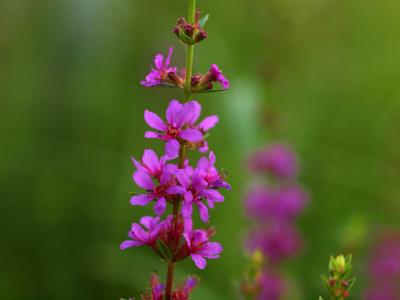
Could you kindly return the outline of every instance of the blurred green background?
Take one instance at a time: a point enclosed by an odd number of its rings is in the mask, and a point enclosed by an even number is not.
[[[144,140],[143,109],[148,108],[161,114],[170,99],[182,96],[179,90],[145,89],[138,84],[148,71],[155,53],[166,52],[169,45],[176,47],[173,63],[184,65],[184,51],[171,31],[177,17],[186,14],[187,1],[97,0],[1,0],[0,5],[0,186],[1,209],[0,299],[117,299],[138,294],[146,288],[150,271],[157,270],[164,277],[165,265],[146,248],[121,252],[118,247],[132,222],[151,209],[130,207],[128,191],[136,190],[131,180],[131,155],[140,157],[145,147],[161,148],[160,143]],[[287,264],[287,274],[296,280],[297,292],[290,299],[316,299],[321,290],[319,274],[326,271],[328,256],[343,251],[353,251],[361,278],[363,261],[370,237],[379,227],[399,225],[400,169],[400,93],[399,89],[400,51],[399,1],[351,0],[239,0],[231,1],[199,0],[199,6],[211,16],[207,26],[209,39],[196,48],[195,70],[205,72],[211,63],[218,63],[233,85],[228,92],[197,96],[204,106],[204,114],[217,113],[221,120],[208,139],[218,158],[218,165],[228,171],[233,190],[225,193],[226,201],[213,210],[211,216],[225,250],[221,260],[211,261],[205,272],[198,271],[190,261],[179,265],[177,275],[180,280],[187,274],[199,274],[203,279],[192,299],[234,299],[234,286],[246,263],[242,246],[247,224],[242,209],[242,198],[250,182],[244,163],[246,154],[270,141],[281,140],[292,143],[298,151],[302,164],[301,180],[312,196],[312,201],[300,223],[307,245],[302,255]],[[357,300],[364,283],[357,284],[353,298]],[[368,231],[366,237],[356,232]]]

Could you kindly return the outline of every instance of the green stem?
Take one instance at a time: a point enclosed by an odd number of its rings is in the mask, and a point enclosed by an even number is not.
[[[187,101],[191,99],[192,90],[191,85],[191,79],[193,71],[193,64],[194,50],[194,46],[192,45],[187,45],[186,54],[186,78],[184,90],[185,100]]]
[[[187,45],[186,52],[186,78],[185,85],[184,89],[185,101],[190,101],[192,93],[191,83],[191,79],[193,70],[194,46]],[[165,300],[172,300],[172,290],[174,278],[174,269],[175,265],[174,261],[170,261],[168,264],[166,285],[165,294]],[[188,19],[187,17],[189,23],[194,23],[195,18],[196,6],[196,0],[189,0]],[[176,228],[178,222],[179,214],[180,199],[178,199],[173,201],[173,216],[174,228]],[[185,145],[181,143],[180,149],[178,161],[179,161],[179,168],[183,168],[187,153],[187,149]]]
[[[193,67],[194,49],[194,45],[187,45],[186,48],[186,75],[184,91],[185,96],[185,100],[187,101],[191,99],[192,90],[191,87],[191,79],[193,72]],[[195,19],[196,7],[196,0],[189,0],[188,18],[188,23],[194,23]]]

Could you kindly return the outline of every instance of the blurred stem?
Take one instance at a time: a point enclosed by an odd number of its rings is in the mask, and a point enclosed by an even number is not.
[[[191,99],[192,90],[191,87],[191,79],[193,71],[194,46],[195,45],[187,45],[186,48],[186,77],[184,90],[185,100],[187,101]],[[194,23],[195,19],[196,5],[196,0],[189,0],[188,18],[188,23]]]
[[[191,79],[193,71],[194,45],[187,45],[186,52],[186,78],[185,85],[184,89],[185,101],[190,101],[192,93],[191,84]],[[165,292],[165,300],[172,300],[172,290],[174,278],[174,270],[175,264],[173,260],[168,262],[167,276]],[[179,208],[181,200],[177,199],[178,200],[173,201],[173,227],[177,229],[179,214]],[[194,23],[195,19],[196,5],[196,0],[189,0],[188,19],[187,17],[189,23]],[[182,144],[181,143],[180,148],[178,162],[179,160],[179,168],[183,168],[186,157],[187,150],[186,145]]]

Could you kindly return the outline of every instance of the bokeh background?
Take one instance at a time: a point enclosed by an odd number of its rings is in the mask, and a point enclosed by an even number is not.
[[[172,46],[176,48],[173,63],[184,65],[184,50],[171,32],[176,17],[186,14],[186,1],[98,0],[0,0],[0,196],[1,200],[0,299],[117,299],[138,294],[146,288],[150,271],[157,270],[164,277],[165,265],[145,248],[122,252],[118,248],[132,222],[151,209],[130,207],[128,191],[137,190],[131,180],[132,167],[129,156],[140,156],[146,146],[161,150],[160,143],[144,140],[143,110],[147,108],[162,114],[169,99],[182,97],[180,90],[143,89],[138,83],[149,70],[153,55]],[[374,232],[386,227],[396,228],[400,222],[400,101],[399,81],[400,59],[399,1],[351,0],[240,0],[230,1],[200,0],[199,6],[211,16],[207,26],[209,39],[196,48],[195,70],[206,71],[211,63],[218,63],[233,85],[229,91],[198,96],[206,113],[217,113],[221,120],[208,139],[218,158],[218,166],[227,170],[233,190],[225,194],[226,202],[212,210],[212,219],[225,250],[221,260],[211,261],[205,271],[199,272],[189,260],[179,266],[177,276],[182,279],[187,274],[199,274],[203,279],[192,299],[234,299],[234,284],[241,276],[246,263],[242,242],[248,225],[242,209],[242,198],[251,180],[244,163],[247,154],[270,141],[284,141],[292,144],[301,159],[301,182],[313,197],[299,224],[307,243],[302,255],[287,264],[285,271],[296,283],[296,292],[291,299],[316,299],[321,292],[320,273],[326,272],[329,255],[352,250],[360,279],[352,299],[358,299],[363,286],[363,266]]]

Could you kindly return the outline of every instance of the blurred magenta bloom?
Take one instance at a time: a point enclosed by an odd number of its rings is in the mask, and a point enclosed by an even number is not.
[[[368,267],[369,285],[364,294],[366,300],[389,300],[400,299],[400,232],[387,232],[378,240],[372,251]]]
[[[276,186],[266,186],[262,185],[254,186],[247,195],[245,203],[247,214],[251,217],[255,218],[260,222],[271,222],[271,220],[280,221],[284,221],[291,220],[300,215],[308,201],[308,194],[299,186],[294,184],[292,185],[274,187]]]
[[[260,292],[258,296],[257,295],[257,300],[277,300],[281,299],[281,294],[282,296],[284,286],[283,281],[283,279],[277,275],[272,273],[263,271],[259,278],[259,282]]]
[[[293,150],[287,146],[280,144],[273,144],[264,149],[258,151],[250,157],[248,164],[249,168],[254,172],[260,173],[263,172],[269,173],[274,176],[278,178],[283,180],[288,179],[292,179],[296,177],[298,172],[298,166],[297,157]]]
[[[263,227],[259,227],[250,232],[247,242],[247,247],[252,251],[259,250],[274,264],[278,263],[283,260],[289,258],[298,254],[302,247],[303,241],[301,236],[294,225],[290,223],[285,223],[276,223]]]

